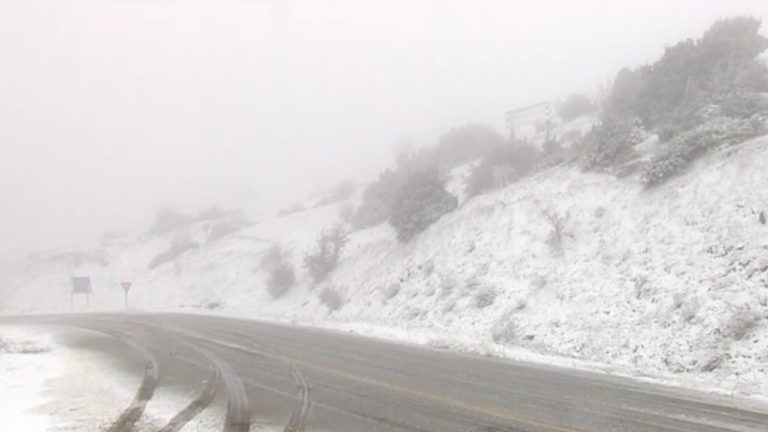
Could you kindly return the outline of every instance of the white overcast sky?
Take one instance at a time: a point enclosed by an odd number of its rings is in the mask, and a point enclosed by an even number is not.
[[[35,250],[93,246],[105,230],[137,231],[149,224],[158,207],[169,206],[192,211],[218,203],[225,207],[269,209],[345,178],[371,178],[392,160],[394,144],[407,139],[417,145],[431,144],[448,128],[471,122],[486,123],[503,130],[503,111],[520,105],[561,97],[575,91],[593,91],[606,84],[620,68],[652,61],[669,44],[688,37],[698,37],[716,18],[746,13],[768,21],[768,1],[541,1],[535,2],[421,1],[255,2],[197,1],[78,1],[0,0],[0,259],[15,259]]]

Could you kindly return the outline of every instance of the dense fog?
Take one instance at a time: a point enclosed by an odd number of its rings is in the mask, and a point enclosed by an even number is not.
[[[392,163],[398,150],[432,144],[448,129],[470,123],[482,123],[504,132],[504,111],[528,104],[558,99],[577,91],[597,94],[621,68],[647,62],[660,56],[667,44],[701,33],[718,17],[745,14],[768,19],[768,4],[760,1],[654,2],[469,2],[216,2],[18,1],[0,5],[0,260],[14,261],[38,250],[90,247],[107,231],[138,232],[148,228],[159,209],[167,207],[193,212],[215,205],[230,209],[243,208],[256,218],[348,179],[364,182]]]

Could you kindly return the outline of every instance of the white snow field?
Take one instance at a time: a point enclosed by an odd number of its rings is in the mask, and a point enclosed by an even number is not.
[[[490,354],[604,370],[759,398],[768,395],[768,227],[758,222],[759,211],[768,211],[768,137],[760,137],[701,159],[683,174],[652,190],[644,189],[637,178],[584,173],[569,166],[550,168],[500,190],[472,198],[405,245],[398,243],[391,228],[385,224],[352,233],[340,265],[321,286],[312,286],[301,265],[304,252],[311,249],[320,231],[335,224],[344,202],[257,222],[212,241],[208,235],[226,221],[217,219],[195,223],[165,235],[118,239],[90,252],[36,255],[4,282],[3,310],[8,313],[70,310],[70,277],[89,274],[95,285],[89,310],[123,310],[121,280],[131,280],[130,309],[199,311],[300,322]],[[275,242],[291,251],[299,281],[285,296],[273,301],[265,288],[267,276],[259,267],[260,256]],[[150,270],[148,264],[175,240],[186,235],[198,244]],[[345,304],[331,312],[317,297],[325,288],[339,292]],[[562,221],[562,235],[559,241],[545,212]],[[457,169],[450,188],[459,192],[464,167]],[[85,310],[85,298],[75,297],[74,310]]]

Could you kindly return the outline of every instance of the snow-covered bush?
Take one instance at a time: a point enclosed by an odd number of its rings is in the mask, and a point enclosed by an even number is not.
[[[319,300],[328,307],[329,310],[333,312],[339,309],[343,306],[345,302],[343,298],[339,292],[329,287],[325,287],[319,292],[318,296]]]
[[[747,139],[761,134],[765,132],[764,120],[758,116],[747,119],[738,119],[720,116],[711,119],[705,123],[689,131],[680,134],[667,143],[662,151],[645,165],[641,177],[644,184],[648,187],[657,185],[680,173],[694,160],[710,150],[742,142]]]
[[[9,337],[4,337],[0,336],[0,354],[36,354],[50,352],[51,350],[50,346],[43,345],[31,340],[21,340]]]
[[[435,170],[426,170],[410,174],[403,184],[389,212],[389,222],[396,231],[398,240],[406,242],[435,222],[445,214],[458,207],[458,199],[446,191],[442,180]]]
[[[596,109],[595,105],[589,97],[583,94],[571,94],[557,106],[557,112],[560,118],[564,122],[569,122],[581,116],[594,113]]]
[[[296,281],[294,268],[291,262],[289,253],[285,251],[278,245],[274,245],[265,253],[261,260],[260,265],[261,269],[268,273],[267,286],[267,291],[273,299],[280,298],[292,288]]]
[[[242,220],[232,219],[231,218],[213,224],[210,229],[205,243],[212,243],[221,238],[240,230],[245,226],[246,222]]]
[[[288,262],[281,263],[270,271],[269,278],[267,282],[267,291],[273,299],[279,298],[289,291],[292,286],[294,285],[296,280],[293,266]]]
[[[491,335],[490,335],[493,342],[501,344],[514,344],[518,342],[518,327],[516,322],[514,319],[512,311],[508,311],[500,316],[492,326],[490,330]]]
[[[340,183],[327,193],[324,197],[318,200],[314,205],[315,208],[332,204],[350,198],[357,188],[357,186],[354,182],[346,180]]]
[[[399,293],[401,289],[401,285],[398,283],[392,283],[383,290],[383,296],[385,301],[386,301],[394,297]]]
[[[182,213],[170,208],[162,208],[157,214],[153,225],[149,228],[148,232],[155,235],[159,235],[167,233],[181,227],[194,221],[194,217]]]
[[[151,270],[165,263],[173,261],[184,253],[199,246],[197,243],[192,240],[188,232],[180,232],[172,238],[169,248],[165,251],[155,256],[148,264],[148,269]]]
[[[737,340],[743,339],[751,330],[757,326],[760,319],[760,314],[747,304],[745,304],[733,310],[731,314],[720,329],[723,336]]]
[[[296,203],[286,207],[278,210],[278,217],[282,217],[290,215],[296,213],[306,211],[306,207],[300,203]]]
[[[341,226],[337,226],[329,230],[322,232],[317,242],[316,250],[306,253],[304,257],[304,264],[310,276],[315,283],[319,283],[325,279],[329,273],[335,269],[340,259],[341,253],[348,240],[348,232]]]
[[[439,276],[440,284],[440,292],[439,297],[444,298],[450,296],[453,292],[457,285],[455,277],[452,274],[448,273],[446,274],[442,274]]]
[[[386,170],[380,174],[378,179],[374,182],[368,185],[363,194],[362,202],[356,210],[355,210],[351,225],[355,228],[360,229],[370,227],[386,221],[390,210],[402,186],[403,181],[403,177],[402,173],[398,171]]]
[[[443,169],[449,169],[462,164],[469,162],[486,154],[492,149],[503,144],[504,140],[503,136],[492,128],[488,126],[480,124],[470,124],[453,129],[442,135],[437,145],[432,149],[434,164]]]
[[[582,166],[586,170],[613,172],[616,167],[638,157],[634,147],[644,140],[645,135],[641,128],[639,119],[615,114],[612,108],[606,107],[600,122],[594,126],[590,130],[583,138],[582,145],[586,152],[582,159]]]
[[[512,143],[496,146],[489,150],[480,162],[472,170],[466,181],[466,194],[470,197],[508,185],[529,174],[542,156],[540,151],[534,147],[522,141],[516,141]]]
[[[497,292],[493,289],[487,287],[482,289],[475,293],[474,298],[475,304],[478,309],[482,309],[492,305],[495,301],[497,296]]]

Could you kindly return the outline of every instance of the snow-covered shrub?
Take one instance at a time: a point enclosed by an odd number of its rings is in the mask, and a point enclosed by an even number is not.
[[[596,111],[596,107],[592,100],[587,96],[583,94],[571,94],[557,106],[557,112],[561,120],[567,123],[581,116],[594,113]]]
[[[542,156],[541,152],[536,148],[522,141],[514,141],[514,142],[493,147],[486,153],[481,161],[472,170],[467,178],[465,187],[467,196],[471,197],[476,195],[508,185],[529,174]]]
[[[378,179],[374,182],[368,185],[364,191],[361,203],[354,213],[351,224],[354,228],[359,229],[370,227],[386,221],[390,210],[402,186],[403,180],[403,174],[398,171],[386,170],[380,174]]]
[[[274,245],[265,253],[261,260],[260,265],[261,269],[268,273],[267,286],[267,291],[273,299],[280,298],[292,288],[296,281],[294,267],[291,262],[289,253],[285,251],[278,245]]]
[[[694,160],[709,151],[721,147],[740,143],[747,139],[761,134],[765,132],[764,120],[757,116],[747,119],[738,119],[718,116],[693,129],[678,135],[666,144],[664,149],[645,165],[641,178],[644,184],[648,187],[655,186],[680,173]]]
[[[757,93],[738,91],[730,94],[718,104],[723,115],[728,117],[745,119],[750,118],[757,114],[764,115],[768,112],[768,96],[762,93]]]
[[[450,274],[441,274],[439,278],[440,280],[440,297],[443,298],[448,297],[454,290],[457,284],[456,279]]]
[[[601,218],[605,215],[606,209],[606,208],[602,206],[598,206],[595,210],[594,214],[595,218]]]
[[[433,261],[429,260],[424,263],[422,269],[425,277],[429,277],[434,271],[435,269],[435,265]]]
[[[500,316],[492,326],[490,330],[492,341],[499,344],[514,344],[518,342],[518,330],[516,321],[514,319],[512,311],[508,311]]]
[[[760,319],[760,314],[747,304],[745,304],[735,309],[724,323],[720,330],[723,336],[731,338],[735,340],[742,340],[751,330],[757,326]]]
[[[273,268],[281,262],[284,258],[285,253],[280,245],[274,244],[262,255],[259,264],[260,270],[267,272]]]
[[[448,169],[471,161],[484,155],[491,149],[504,143],[504,137],[491,127],[480,124],[469,124],[457,128],[453,128],[449,131],[440,137],[439,141],[432,151],[434,154],[434,163],[442,169]]]
[[[207,237],[206,242],[208,244],[212,243],[221,238],[238,231],[244,227],[244,221],[240,221],[232,219],[227,219],[212,225],[210,229]]]
[[[325,279],[329,273],[335,269],[340,259],[341,253],[348,240],[348,233],[342,226],[337,226],[329,230],[323,231],[317,241],[317,245],[314,251],[306,253],[304,257],[304,264],[310,276],[315,283],[319,283]]]
[[[328,307],[331,312],[336,311],[344,305],[344,300],[339,292],[329,287],[325,287],[319,292],[318,297],[321,302]]]
[[[634,277],[633,282],[636,299],[641,299],[646,298],[653,293],[652,287],[648,285],[648,279],[646,275],[641,274]]]
[[[290,263],[284,262],[270,270],[269,277],[267,281],[267,291],[273,299],[278,299],[290,290],[290,288],[294,285],[296,280],[293,266]]]
[[[680,312],[685,322],[691,322],[696,316],[701,307],[698,299],[694,297],[695,298],[688,298],[684,301],[680,307]]]
[[[494,303],[497,296],[497,292],[493,289],[487,287],[480,290],[474,294],[474,298],[475,304],[478,309],[482,309],[492,305]]]
[[[323,197],[316,202],[313,207],[316,208],[332,204],[350,198],[357,188],[357,185],[351,181],[347,180],[338,184]]]
[[[618,74],[606,99],[620,114],[639,117],[646,128],[659,131],[662,139],[668,139],[701,123],[696,118],[697,112],[705,105],[722,103],[735,95],[754,95],[768,90],[768,71],[760,55],[768,46],[768,38],[760,34],[761,20],[749,17],[735,17],[717,21],[698,39],[687,39],[666,48],[664,54],[657,62],[634,69],[625,69]],[[738,117],[751,116],[755,107],[750,101],[740,100],[733,103],[746,108],[742,110],[734,109],[731,113],[742,112]]]
[[[398,283],[392,283],[383,290],[383,296],[385,301],[390,299],[394,297],[399,293],[401,289],[401,285]]]
[[[296,203],[284,208],[279,209],[278,212],[278,217],[282,217],[296,213],[305,211],[306,207],[302,204],[300,203]]]
[[[443,181],[435,170],[426,170],[410,174],[397,195],[389,212],[389,222],[396,231],[398,240],[406,242],[435,222],[445,214],[458,207],[458,199],[446,191]]]
[[[164,252],[157,255],[149,262],[148,269],[151,270],[165,263],[173,261],[184,253],[199,246],[196,242],[192,241],[191,236],[186,232],[176,234],[172,239],[168,249]]]
[[[155,235],[159,235],[167,233],[181,227],[194,221],[194,217],[184,214],[170,208],[163,208],[158,213],[153,224],[149,229],[148,232]]]
[[[636,158],[635,146],[644,140],[645,135],[641,128],[639,119],[614,113],[611,108],[606,107],[599,123],[593,126],[588,133],[584,136],[582,145],[585,147],[586,153],[582,158],[582,165],[585,170],[614,172],[616,168]]]
[[[0,337],[0,354],[36,354],[50,352],[51,348],[48,346],[43,345],[31,340],[19,340],[8,337]]]

